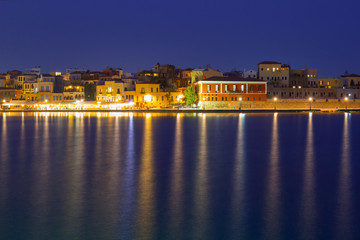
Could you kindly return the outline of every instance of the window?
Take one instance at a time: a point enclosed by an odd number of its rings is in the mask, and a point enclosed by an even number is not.
[[[241,85],[241,92],[244,92],[244,85]]]
[[[153,92],[153,88],[151,88],[151,92]]]
[[[41,86],[41,92],[45,91],[44,90],[44,86]]]
[[[210,92],[210,85],[207,85],[207,91]]]
[[[228,91],[228,85],[225,85],[225,91]]]
[[[219,89],[219,85],[215,85],[215,91],[218,91]]]
[[[224,97],[222,97],[222,101],[224,101]]]
[[[235,93],[236,89],[236,85],[233,85],[233,90]]]
[[[259,101],[261,101],[261,97],[259,97]]]
[[[253,85],[250,85],[250,92],[253,92]]]
[[[261,85],[259,85],[258,88],[258,92],[261,92]]]
[[[253,101],[255,101],[255,97],[253,97]]]
[[[49,86],[46,86],[46,90],[48,93],[49,90]]]
[[[158,92],[158,90],[160,89],[156,88],[156,92]]]

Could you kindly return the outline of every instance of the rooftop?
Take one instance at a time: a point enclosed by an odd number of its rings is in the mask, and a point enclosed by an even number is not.
[[[280,62],[272,61],[264,61],[262,62],[258,63],[260,64],[282,64]]]
[[[266,82],[266,81],[254,78],[250,78],[234,77],[212,77],[208,78],[200,81],[237,81],[254,82]]]

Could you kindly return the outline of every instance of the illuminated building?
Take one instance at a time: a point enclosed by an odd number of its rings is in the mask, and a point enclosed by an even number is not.
[[[200,80],[195,83],[198,96],[198,100],[205,102],[222,102],[239,101],[240,98],[242,102],[243,101],[266,101],[267,97],[267,86],[266,82],[258,79],[249,78],[227,77],[211,77],[211,78]]]
[[[124,90],[124,83],[120,80],[114,80],[112,81],[105,81],[100,84],[99,83],[96,87],[96,97],[97,101],[104,102],[110,102],[108,103],[116,102],[120,102],[124,101],[124,95],[125,97]]]
[[[290,71],[290,66],[288,65],[282,65],[281,63],[272,61],[264,61],[258,64],[258,75],[260,80],[263,80],[268,82],[268,84],[272,84],[275,87],[288,87],[289,85]]]

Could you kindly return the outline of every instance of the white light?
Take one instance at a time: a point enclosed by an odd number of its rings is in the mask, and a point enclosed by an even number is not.
[[[277,101],[277,97],[274,97],[274,101]]]
[[[146,95],[144,98],[145,101],[147,102],[151,102],[152,98],[151,95]]]
[[[310,101],[314,100],[310,97],[309,100]]]

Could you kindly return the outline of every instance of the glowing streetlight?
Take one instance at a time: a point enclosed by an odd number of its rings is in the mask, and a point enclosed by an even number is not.
[[[310,112],[311,110],[311,104],[313,100],[313,98],[311,96],[309,99],[310,107]]]
[[[2,100],[3,103],[7,103],[6,102],[5,98],[4,100]]]
[[[278,97],[274,97],[273,101],[274,99],[274,110],[276,110],[276,103],[278,99],[276,98]]]
[[[240,104],[239,109],[240,110],[241,110],[242,104],[242,97],[239,97]]]
[[[146,95],[144,98],[145,101],[147,102],[151,102],[152,98],[152,96],[150,95]]]
[[[348,97],[345,97],[345,110],[347,110],[347,105]]]

